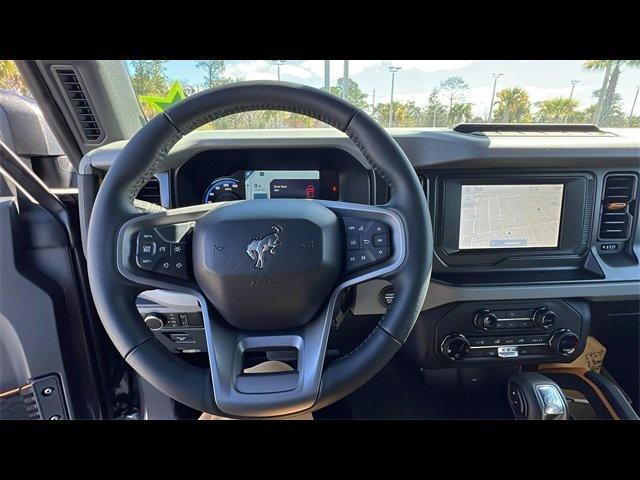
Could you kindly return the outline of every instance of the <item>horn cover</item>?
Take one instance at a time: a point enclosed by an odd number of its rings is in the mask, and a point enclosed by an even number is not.
[[[196,222],[193,240],[193,270],[198,283],[209,300],[222,316],[233,326],[246,330],[274,330],[299,326],[311,319],[336,284],[341,268],[341,231],[338,218],[331,210],[314,201],[295,199],[267,199],[231,202],[209,212]]]

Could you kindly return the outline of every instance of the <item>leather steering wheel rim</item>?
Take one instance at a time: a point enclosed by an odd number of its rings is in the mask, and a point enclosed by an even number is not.
[[[323,370],[316,400],[306,411],[313,411],[339,400],[364,384],[390,360],[406,340],[420,312],[426,296],[431,270],[433,237],[428,206],[416,173],[404,153],[387,132],[362,111],[342,99],[314,88],[283,82],[258,81],[238,83],[197,93],[153,118],[130,139],[104,178],[94,203],[88,232],[87,253],[89,279],[96,308],[106,331],[120,354],[146,380],[173,399],[201,411],[228,416],[216,403],[209,369],[192,365],[173,354],[161,344],[143,322],[135,306],[136,295],[148,288],[125,277],[118,267],[117,256],[118,235],[123,224],[141,214],[132,204],[139,190],[157,171],[161,171],[169,151],[182,136],[213,120],[239,112],[259,110],[279,110],[297,113],[318,119],[347,134],[376,172],[389,185],[391,200],[385,207],[397,214],[404,226],[405,257],[394,277],[396,297],[391,307],[371,333],[358,348],[330,364]]]

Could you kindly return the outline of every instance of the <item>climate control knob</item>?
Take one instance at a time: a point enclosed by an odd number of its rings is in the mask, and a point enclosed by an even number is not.
[[[548,329],[553,327],[556,323],[557,317],[556,313],[544,307],[542,307],[535,310],[533,317],[534,325],[537,327]]]
[[[441,345],[441,353],[452,360],[460,360],[466,357],[470,350],[470,343],[463,334],[449,334],[443,341]]]
[[[145,316],[144,319],[145,324],[153,331],[161,330],[165,326],[166,322],[161,315],[157,314],[150,313]]]
[[[563,329],[555,333],[551,339],[550,344],[553,349],[561,356],[570,356],[577,350],[580,344],[580,340],[577,335],[569,330]]]
[[[474,324],[476,328],[484,330],[488,330],[496,326],[498,321],[497,317],[488,310],[484,309],[477,312],[474,317]]]

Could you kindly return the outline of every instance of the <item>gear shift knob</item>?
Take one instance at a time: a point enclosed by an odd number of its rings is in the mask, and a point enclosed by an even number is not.
[[[541,420],[566,420],[568,416],[568,408],[566,400],[559,386],[553,381],[543,375],[533,372],[521,372],[511,376],[508,381],[508,399],[512,410],[516,419]]]

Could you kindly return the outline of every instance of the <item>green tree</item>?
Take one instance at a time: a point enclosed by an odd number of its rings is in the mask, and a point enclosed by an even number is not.
[[[536,116],[536,121],[542,123],[556,123],[576,121],[578,117],[577,113],[578,101],[574,99],[560,97],[546,100],[535,103],[538,110]]]
[[[233,80],[225,76],[225,65],[224,60],[202,60],[196,63],[196,68],[204,72],[204,87],[208,89],[224,85],[229,83]]]
[[[440,92],[438,88],[434,88],[431,92],[427,102],[426,107],[423,112],[421,125],[433,127],[441,127],[448,126],[448,114],[447,109],[443,103],[439,99]]]
[[[472,107],[472,103],[456,103],[451,106],[448,118],[449,122],[449,126],[464,122],[468,122],[473,116]]]
[[[13,60],[0,60],[0,89],[8,90],[15,93],[26,96],[30,96],[29,90],[22,78]]]
[[[453,76],[443,80],[440,84],[440,88],[444,93],[448,101],[448,111],[451,115],[451,110],[454,103],[464,103],[465,93],[469,88],[469,86],[461,77]]]
[[[167,93],[168,87],[168,80],[166,76],[166,65],[167,61],[161,60],[135,60],[130,62],[132,71],[131,82],[135,93],[139,96],[144,95],[161,96]],[[141,108],[146,118],[150,118],[158,114],[153,108],[142,101]]]
[[[494,111],[494,121],[506,123],[525,123],[531,121],[531,114],[530,110],[531,106],[528,93],[522,87],[514,87],[512,88],[506,88],[498,92],[496,96],[496,107]]]
[[[137,95],[161,95],[166,93],[167,88],[166,65],[167,61],[163,60],[135,60],[130,62],[132,69],[131,83]]]
[[[367,109],[369,105],[366,99],[369,96],[362,91],[357,83],[350,78],[348,81],[348,87],[347,100],[355,106],[362,109]],[[337,85],[330,87],[330,93],[341,97],[344,90],[344,78],[340,77],[337,81]]]
[[[424,116],[424,112],[413,102],[409,102],[403,103],[394,101],[393,106],[393,127],[415,127],[421,125],[421,121]],[[379,103],[376,107],[373,113],[373,117],[380,125],[387,126],[388,124],[390,109],[390,103]]]

